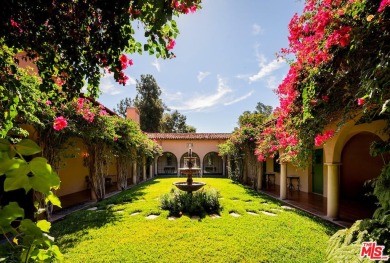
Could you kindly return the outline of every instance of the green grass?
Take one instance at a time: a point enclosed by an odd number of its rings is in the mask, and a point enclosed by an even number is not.
[[[193,220],[187,214],[173,221],[168,220],[169,212],[159,208],[159,196],[171,190],[172,182],[185,180],[176,178],[157,178],[97,204],[97,211],[80,211],[68,216],[63,220],[52,225],[52,232],[65,257],[65,262],[226,262],[323,262],[328,239],[335,232],[336,228],[318,219],[299,211],[281,208],[280,203],[228,179],[201,178],[209,187],[217,188],[220,193],[222,209],[219,218],[212,218],[207,215],[199,220]],[[150,214],[159,215],[155,220],[144,218]],[[233,218],[229,213],[233,211],[242,216]],[[273,212],[276,216],[264,215],[262,211]],[[247,210],[253,212],[258,215],[247,214]],[[138,211],[138,215],[130,215]]]

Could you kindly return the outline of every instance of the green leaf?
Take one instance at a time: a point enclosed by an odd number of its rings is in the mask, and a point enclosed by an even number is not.
[[[47,195],[49,194],[51,188],[58,186],[60,182],[59,177],[55,174],[57,173],[53,172],[51,166],[48,164],[46,159],[41,157],[36,157],[29,163],[31,171],[33,174],[33,176],[29,178],[31,185],[33,189],[41,192]]]
[[[10,147],[10,145],[11,145],[9,141],[5,139],[0,139],[0,151],[8,151]]]
[[[2,155],[2,158],[0,158],[0,175],[1,175],[5,174],[9,169],[10,171],[10,166],[11,168],[14,162],[14,160],[8,158],[7,160],[7,156],[9,155]]]
[[[6,172],[6,178],[4,184],[4,189],[5,191],[9,191],[18,189],[23,188],[25,189],[26,193],[31,189],[31,187],[28,176],[27,176],[30,171],[30,167],[27,163],[22,160],[18,159],[14,159],[14,167],[18,167],[16,169],[12,169],[11,171]]]
[[[55,196],[51,190],[48,195],[46,197],[45,202],[48,203],[49,201],[54,205],[61,208],[62,206],[61,207],[61,202],[59,198],[56,195]]]
[[[43,234],[40,228],[39,229],[35,223],[29,219],[23,219],[21,222],[20,226],[20,230],[27,236],[31,237],[31,239],[42,238],[42,234]]]
[[[45,220],[38,220],[36,226],[37,224],[38,229],[39,228],[44,232],[48,233],[51,227],[51,223]]]
[[[24,216],[24,210],[21,208],[19,206],[16,202],[10,202],[9,204],[0,209],[0,228],[1,226],[3,232],[7,233],[10,232],[14,234],[17,234],[16,230],[10,225],[12,222],[19,218],[23,218]]]
[[[16,150],[19,154],[28,156],[31,155],[41,152],[41,148],[33,141],[29,139],[25,139],[23,140],[14,146]]]

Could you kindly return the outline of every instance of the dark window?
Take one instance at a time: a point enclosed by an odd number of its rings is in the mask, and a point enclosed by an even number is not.
[[[273,157],[274,168],[274,172],[280,172],[280,164],[278,160],[279,158],[279,154],[276,154],[274,158]]]

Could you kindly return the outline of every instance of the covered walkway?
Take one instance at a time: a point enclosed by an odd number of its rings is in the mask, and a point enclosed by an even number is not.
[[[270,189],[264,189],[260,191],[265,194],[277,199],[287,204],[324,219],[342,227],[350,227],[355,221],[360,219],[371,218],[376,208],[360,202],[349,201],[345,200],[340,200],[340,207],[339,218],[334,220],[326,216],[327,202],[327,198],[316,194],[293,190],[294,191],[287,191],[287,199],[283,200],[280,199],[280,187],[276,185]]]

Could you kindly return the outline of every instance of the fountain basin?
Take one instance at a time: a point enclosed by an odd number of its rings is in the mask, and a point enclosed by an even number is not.
[[[173,183],[176,187],[183,191],[190,192],[196,191],[202,188],[207,183],[199,182],[192,182],[192,184],[188,184],[187,182],[175,182],[177,183]]]

